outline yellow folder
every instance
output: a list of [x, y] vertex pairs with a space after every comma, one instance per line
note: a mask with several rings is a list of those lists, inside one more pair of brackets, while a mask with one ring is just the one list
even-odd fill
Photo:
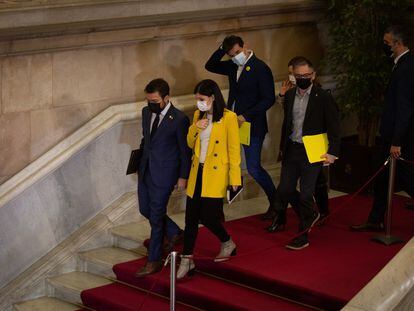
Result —
[[327, 133], [322, 134], [303, 136], [303, 141], [306, 151], [308, 159], [310, 163], [314, 163], [324, 161], [324, 159], [321, 159], [321, 156], [327, 153], [328, 149], [328, 140]]
[[251, 124], [252, 123], [244, 121], [246, 122], [243, 122], [239, 129], [240, 137], [240, 142], [241, 144], [249, 146], [250, 144], [250, 136]]

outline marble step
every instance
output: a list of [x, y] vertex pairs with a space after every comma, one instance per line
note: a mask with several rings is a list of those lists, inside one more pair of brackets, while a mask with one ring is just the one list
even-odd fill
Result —
[[81, 260], [83, 271], [107, 277], [111, 277], [115, 278], [112, 268], [116, 264], [130, 261], [144, 257], [146, 253], [146, 248], [143, 247], [138, 249], [130, 250], [125, 249], [116, 247], [104, 247], [100, 248], [94, 249], [79, 253], [79, 257]]
[[71, 303], [79, 304], [81, 303], [81, 299], [80, 295], [83, 290], [85, 290], [105, 285], [112, 283], [111, 281], [103, 277], [85, 272], [81, 272], [75, 271], [54, 277], [52, 277], [47, 279], [47, 283], [50, 293], [55, 297]]
[[51, 297], [43, 297], [35, 299], [21, 302], [19, 302], [13, 306], [13, 311], [73, 311], [78, 310], [82, 307]]
[[133, 222], [113, 227], [110, 231], [114, 238], [114, 243], [112, 244], [116, 247], [127, 249], [129, 250], [136, 249], [143, 246], [142, 242], [150, 237], [150, 227], [149, 222], [145, 220], [146, 221]]

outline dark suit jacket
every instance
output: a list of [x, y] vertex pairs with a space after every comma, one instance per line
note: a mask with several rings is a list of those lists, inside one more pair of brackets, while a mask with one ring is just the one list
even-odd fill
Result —
[[[338, 108], [333, 99], [332, 95], [328, 92], [314, 85], [311, 91], [303, 125], [302, 132], [303, 136], [310, 135], [314, 135], [323, 133], [327, 133], [328, 137], [329, 145], [328, 153], [332, 155], [338, 156], [340, 148], [340, 120]], [[286, 93], [284, 103], [284, 117], [281, 136], [281, 148], [282, 154], [285, 154], [287, 143], [293, 130], [293, 106], [297, 88], [293, 88]]]
[[266, 115], [266, 111], [275, 103], [275, 93], [273, 76], [269, 67], [254, 55], [246, 63], [238, 81], [236, 81], [238, 66], [230, 60], [224, 61], [220, 61], [226, 53], [221, 49], [217, 49], [207, 62], [205, 67], [208, 71], [219, 74], [228, 76], [229, 82], [229, 95], [227, 105], [230, 110], [234, 102], [236, 103], [234, 112], [238, 115], [243, 115], [245, 119], [251, 123], [251, 136], [256, 137], [264, 137], [268, 130]]
[[146, 169], [150, 168], [151, 176], [153, 181], [156, 186], [165, 187], [173, 187], [177, 182], [178, 178], [188, 179], [190, 169], [191, 151], [187, 145], [187, 134], [190, 122], [187, 116], [172, 105], [160, 123], [154, 137], [150, 141], [150, 130], [152, 113], [147, 106], [142, 109], [142, 120], [143, 136], [140, 147], [143, 152], [138, 172], [139, 178], [143, 179]]
[[381, 136], [385, 143], [396, 146], [401, 146], [404, 153], [412, 159], [414, 156], [414, 80], [413, 76], [414, 70], [414, 56], [409, 52], [401, 57], [398, 61], [392, 73], [385, 97], [385, 104], [381, 120], [380, 131]]

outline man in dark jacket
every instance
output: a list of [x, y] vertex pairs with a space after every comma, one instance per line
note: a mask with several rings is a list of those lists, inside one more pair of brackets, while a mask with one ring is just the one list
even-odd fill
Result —
[[[323, 164], [333, 164], [339, 154], [340, 138], [340, 125], [339, 111], [330, 93], [313, 84], [316, 75], [312, 63], [303, 56], [294, 61], [293, 70], [297, 86], [286, 92], [284, 103], [284, 118], [281, 137], [282, 161], [281, 178], [278, 193], [283, 203], [281, 207], [289, 201], [298, 212], [300, 221], [299, 232], [304, 232], [289, 243], [286, 247], [293, 250], [298, 250], [309, 246], [307, 232], [318, 220], [320, 216], [318, 212], [314, 210], [314, 192], [317, 179]], [[303, 136], [321, 134], [327, 133], [329, 147], [326, 154], [321, 155], [322, 162], [310, 163], [303, 143]], [[300, 192], [296, 190], [298, 180], [300, 180]]]
[[187, 146], [187, 135], [189, 124], [189, 119], [185, 114], [173, 106], [169, 99], [169, 85], [162, 79], [154, 79], [146, 86], [145, 90], [148, 106], [142, 109], [142, 130], [143, 136], [140, 147], [142, 153], [138, 173], [139, 177], [138, 188], [138, 197], [140, 213], [149, 220], [151, 227], [151, 236], [148, 251], [148, 259], [145, 265], [137, 271], [136, 276], [145, 276], [160, 271], [162, 267], [163, 241], [165, 235], [170, 245], [169, 248], [182, 237], [182, 230], [165, 214], [169, 198], [175, 186], [182, 190], [186, 188], [190, 167], [191, 150]]
[[[386, 31], [384, 35], [384, 51], [388, 56], [393, 58], [394, 63], [389, 83], [385, 97], [385, 103], [380, 126], [380, 131], [382, 142], [382, 157], [384, 161], [390, 156], [397, 158], [401, 157], [407, 160], [414, 161], [414, 80], [412, 76], [414, 71], [414, 58], [407, 47], [408, 37], [405, 29], [401, 26], [391, 26]], [[366, 223], [351, 226], [351, 229], [357, 231], [381, 231], [385, 228], [383, 224], [387, 199], [388, 170], [384, 170], [377, 178], [374, 188], [374, 200], [372, 208]], [[414, 169], [413, 165], [399, 160], [397, 164], [396, 178], [406, 192], [412, 197], [414, 196]]]
[[[206, 64], [205, 67], [208, 71], [219, 74], [228, 76], [229, 82], [229, 95], [227, 104], [228, 108], [232, 110], [238, 115], [239, 125], [246, 121], [251, 122], [250, 145], [244, 147], [247, 169], [249, 173], [263, 189], [267, 196], [270, 203], [276, 192], [276, 189], [270, 176], [261, 165], [261, 152], [265, 136], [268, 131], [266, 112], [275, 102], [275, 93], [273, 76], [270, 68], [251, 51], [246, 48], [243, 41], [240, 37], [232, 35], [225, 38], [220, 48], [214, 52]], [[231, 57], [231, 60], [221, 60], [226, 54]]]

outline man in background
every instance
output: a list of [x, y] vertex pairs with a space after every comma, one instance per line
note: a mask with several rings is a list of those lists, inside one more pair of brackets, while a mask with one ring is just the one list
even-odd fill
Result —
[[[391, 26], [386, 30], [383, 38], [384, 42], [384, 51], [388, 57], [392, 58], [394, 64], [392, 70], [389, 84], [385, 96], [385, 105], [383, 111], [380, 127], [380, 133], [382, 141], [382, 157], [384, 161], [390, 156], [397, 158], [401, 157], [410, 161], [414, 161], [414, 80], [412, 77], [414, 70], [414, 57], [407, 46], [408, 42], [408, 35], [406, 30], [401, 26]], [[384, 218], [387, 202], [387, 191], [389, 174], [386, 168], [377, 178], [374, 187], [374, 199], [372, 208], [366, 223], [350, 226], [353, 231], [384, 231]], [[414, 166], [400, 160], [397, 163], [396, 179], [404, 190], [413, 198], [414, 196]], [[406, 207], [411, 207], [409, 202]]]
[[[238, 116], [239, 125], [246, 121], [251, 123], [250, 146], [243, 146], [246, 160], [246, 164], [248, 172], [261, 187], [264, 191], [269, 201], [269, 208], [276, 191], [275, 186], [269, 174], [261, 165], [261, 153], [264, 140], [268, 131], [268, 127], [266, 115], [267, 110], [275, 103], [275, 96], [274, 81], [272, 73], [269, 67], [255, 55], [253, 51], [246, 48], [242, 39], [238, 36], [231, 35], [225, 38], [221, 45], [212, 55], [206, 63], [205, 68], [211, 72], [227, 76], [229, 80], [229, 95], [227, 105], [229, 109], [235, 112]], [[231, 60], [221, 60], [226, 55], [230, 56]]]

